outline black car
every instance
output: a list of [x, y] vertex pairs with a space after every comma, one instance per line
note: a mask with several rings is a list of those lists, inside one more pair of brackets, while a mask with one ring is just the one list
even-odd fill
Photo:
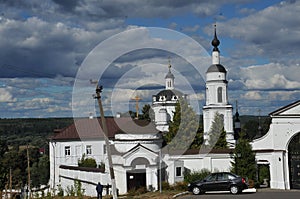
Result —
[[219, 172], [217, 173], [213, 173], [209, 175], [202, 180], [196, 181], [188, 185], [188, 188], [190, 192], [197, 195], [203, 193], [207, 191], [229, 191], [233, 194], [237, 194], [243, 192], [241, 191], [248, 188], [248, 186], [245, 179], [235, 174], [228, 172]]

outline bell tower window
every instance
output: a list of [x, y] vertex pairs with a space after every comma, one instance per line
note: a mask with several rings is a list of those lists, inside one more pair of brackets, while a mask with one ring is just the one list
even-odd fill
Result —
[[222, 103], [222, 94], [223, 90], [222, 92], [222, 87], [218, 87], [217, 91], [218, 103]]

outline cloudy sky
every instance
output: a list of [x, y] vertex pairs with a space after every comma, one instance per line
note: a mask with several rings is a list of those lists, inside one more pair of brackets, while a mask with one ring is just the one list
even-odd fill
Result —
[[264, 1], [254, 0], [192, 0], [188, 1], [174, 0], [157, 1], [129, 0], [29, 0], [25, 1], [11, 0], [0, 0], [0, 118], [25, 117], [61, 117], [86, 116], [90, 113], [97, 114], [95, 103], [93, 97], [95, 85], [90, 84], [90, 79], [99, 80], [104, 89], [102, 95], [104, 108], [107, 114], [113, 114], [134, 109], [133, 97], [137, 95], [142, 98], [141, 105], [151, 103], [152, 96], [164, 87], [164, 78], [168, 70], [168, 60], [170, 59], [177, 89], [189, 94], [191, 100], [199, 103], [199, 113], [204, 103], [204, 92], [205, 70], [210, 66], [211, 42], [213, 35], [213, 24], [217, 22], [217, 33], [220, 40], [221, 62], [228, 71], [229, 102], [233, 104], [238, 100], [240, 114], [258, 115], [258, 109], [265, 115], [300, 98], [299, 60], [300, 42], [300, 19], [298, 15], [300, 11], [300, 1], [293, 0], [287, 1], [268, 0]]

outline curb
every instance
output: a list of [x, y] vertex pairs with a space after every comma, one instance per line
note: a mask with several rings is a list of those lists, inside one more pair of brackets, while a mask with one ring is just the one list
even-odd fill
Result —
[[179, 193], [173, 196], [173, 198], [177, 198], [176, 197], [184, 195], [190, 193], [188, 191], [184, 191], [186, 192]]
[[246, 189], [241, 192], [245, 193], [255, 193], [258, 191], [254, 188], [248, 188], [250, 189]]

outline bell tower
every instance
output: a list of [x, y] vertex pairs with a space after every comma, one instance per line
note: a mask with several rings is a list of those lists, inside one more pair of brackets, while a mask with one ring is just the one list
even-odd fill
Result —
[[216, 30], [216, 24], [214, 30], [214, 37], [211, 43], [213, 47], [212, 56], [212, 65], [208, 69], [206, 73], [206, 104], [203, 108], [204, 144], [209, 146], [210, 129], [215, 117], [216, 113], [223, 115], [224, 125], [224, 129], [226, 132], [226, 139], [229, 147], [234, 149], [235, 145], [233, 126], [233, 114], [232, 116], [233, 107], [228, 103], [227, 86], [228, 83], [226, 79], [227, 72], [224, 66], [220, 64], [220, 52], [218, 48], [220, 42], [217, 37]]

